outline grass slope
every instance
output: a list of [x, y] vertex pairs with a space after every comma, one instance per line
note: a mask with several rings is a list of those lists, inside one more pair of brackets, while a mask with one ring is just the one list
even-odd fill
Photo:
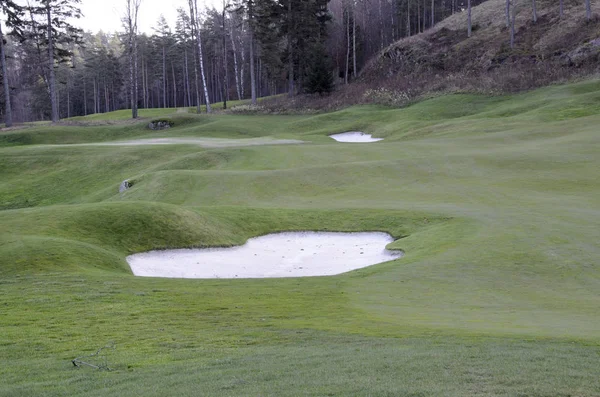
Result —
[[[0, 366], [0, 396], [49, 395], [416, 395], [599, 396], [600, 315], [600, 244], [599, 126], [600, 82], [590, 81], [504, 97], [456, 95], [435, 98], [401, 109], [365, 106], [314, 116], [254, 116], [173, 114], [175, 128], [153, 133], [140, 124], [39, 126], [0, 134], [0, 311], [0, 354], [7, 365]], [[238, 245], [253, 236], [288, 230], [387, 231], [397, 239], [390, 247], [406, 251], [402, 259], [332, 277], [253, 280], [171, 280], [133, 277], [124, 259], [129, 254], [158, 248]], [[96, 146], [92, 143], [153, 137], [288, 138], [304, 140], [306, 144], [205, 149], [192, 145], [130, 146]], [[69, 360], [87, 354], [112, 341], [117, 347], [104, 358], [115, 371], [105, 372], [73, 367]], [[325, 135], [348, 130], [363, 130], [387, 139], [366, 145], [336, 143]], [[130, 190], [118, 194], [119, 183], [127, 178], [135, 182]]]

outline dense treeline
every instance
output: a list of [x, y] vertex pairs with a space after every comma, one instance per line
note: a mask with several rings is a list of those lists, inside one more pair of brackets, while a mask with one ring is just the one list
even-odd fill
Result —
[[[144, 5], [142, 0], [124, 0], [123, 31], [116, 33], [79, 31], [64, 21], [79, 15], [78, 0], [35, 0], [22, 7], [10, 0], [0, 1], [8, 34], [2, 33], [3, 85], [6, 89], [0, 108], [8, 126], [11, 112], [16, 122], [60, 118], [131, 108], [133, 117], [137, 117], [137, 108], [170, 107], [193, 107], [202, 104], [249, 98], [255, 103], [258, 97], [284, 93], [291, 95], [303, 92], [328, 92], [337, 84], [347, 83], [356, 77], [369, 58], [394, 41], [426, 30], [453, 13], [468, 11], [483, 0], [237, 0], [223, 4], [223, 10], [198, 9], [197, 0], [188, 0], [189, 8], [178, 9], [175, 25], [170, 26], [162, 15], [158, 15], [153, 34], [137, 33], [137, 11]], [[507, 25], [509, 20], [510, 0], [507, 0]]]

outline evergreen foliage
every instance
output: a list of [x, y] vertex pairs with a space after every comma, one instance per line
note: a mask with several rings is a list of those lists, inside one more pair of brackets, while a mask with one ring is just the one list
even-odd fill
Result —
[[334, 82], [331, 67], [330, 60], [323, 45], [315, 45], [312, 52], [311, 61], [307, 70], [306, 78], [304, 86], [305, 92], [313, 94], [317, 93], [321, 95], [332, 92], [334, 88]]

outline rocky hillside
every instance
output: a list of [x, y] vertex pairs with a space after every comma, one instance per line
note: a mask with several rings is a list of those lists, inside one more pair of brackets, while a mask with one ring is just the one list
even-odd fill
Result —
[[592, 2], [592, 19], [586, 20], [584, 0], [565, 0], [563, 16], [559, 16], [559, 1], [537, 0], [537, 22], [533, 23], [531, 1], [516, 0], [515, 39], [514, 47], [510, 48], [510, 29], [507, 25], [505, 10], [505, 0], [490, 0], [472, 9], [473, 32], [471, 38], [467, 37], [467, 11], [453, 15], [426, 32], [396, 42], [386, 48], [368, 64], [361, 74], [362, 82], [372, 86], [390, 87], [408, 92], [467, 90], [508, 92], [528, 89], [579, 76], [586, 76], [600, 72], [600, 19], [596, 13], [600, 11], [600, 2]]

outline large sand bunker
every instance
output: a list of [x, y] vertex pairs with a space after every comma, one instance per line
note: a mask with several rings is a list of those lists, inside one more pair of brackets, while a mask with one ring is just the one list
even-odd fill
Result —
[[339, 142], [354, 143], [362, 143], [375, 142], [383, 140], [383, 138], [373, 138], [371, 134], [363, 133], [365, 132], [351, 131], [353, 132], [348, 132], [330, 135], [330, 137]]
[[396, 259], [402, 255], [401, 251], [389, 251], [384, 248], [394, 239], [386, 233], [372, 232], [366, 233], [308, 232], [287, 232], [267, 235], [249, 239], [245, 245], [229, 248], [185, 249], [146, 252], [129, 256], [127, 260], [135, 276], [175, 278], [259, 278], [316, 276], [334, 275]]

